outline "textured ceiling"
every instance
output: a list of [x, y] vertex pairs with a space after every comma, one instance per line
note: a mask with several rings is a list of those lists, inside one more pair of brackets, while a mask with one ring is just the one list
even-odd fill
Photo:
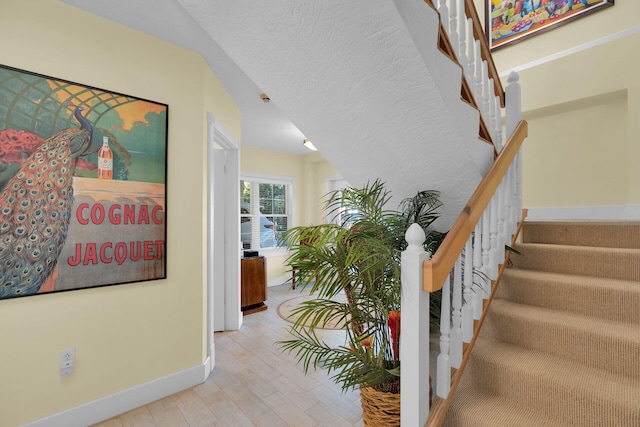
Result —
[[[425, 40], [411, 38], [424, 30], [426, 18], [435, 17], [429, 25], [437, 29], [437, 16], [422, 0], [328, 2], [307, 0], [286, 1], [212, 0], [92, 0], [60, 0], [66, 3], [176, 44], [201, 53], [242, 111], [242, 144], [302, 154], [309, 153], [302, 146], [303, 134], [312, 141], [322, 154], [352, 185], [359, 186], [375, 178], [381, 178], [395, 197], [394, 203], [423, 189], [436, 189], [442, 192], [445, 205], [442, 215], [453, 219], [458, 213], [481, 178], [478, 163], [452, 117], [451, 102], [459, 102], [459, 89], [451, 92], [446, 103], [442, 99], [442, 86], [433, 81], [433, 66], [417, 44], [430, 43], [435, 56], [443, 56], [435, 50], [435, 37]], [[266, 92], [273, 101], [265, 105], [258, 96]], [[447, 68], [439, 68], [434, 75], [442, 75]], [[477, 140], [477, 121], [474, 130]]]
[[[434, 14], [423, 1], [411, 0], [373, 2], [366, 0], [352, 0], [347, 2], [289, 1], [256, 2], [217, 0], [177, 0], [203, 29], [257, 85], [269, 93], [274, 103], [311, 139], [322, 154], [352, 185], [359, 186], [374, 178], [381, 178], [398, 200], [421, 190], [434, 188], [442, 191], [447, 205], [457, 214], [479, 180], [480, 174], [462, 141], [438, 87], [420, 55], [399, 9], [404, 8]], [[459, 90], [451, 95], [459, 100]], [[435, 37], [429, 41], [435, 46]]]
[[[264, 104], [259, 95], [264, 92], [244, 72], [196, 22], [175, 0], [59, 0], [62, 2], [177, 45], [200, 53], [232, 97], [242, 113], [242, 144], [302, 155], [311, 153], [302, 144], [305, 135], [280, 111], [275, 103]], [[250, 2], [244, 1], [245, 7], [250, 7]]]

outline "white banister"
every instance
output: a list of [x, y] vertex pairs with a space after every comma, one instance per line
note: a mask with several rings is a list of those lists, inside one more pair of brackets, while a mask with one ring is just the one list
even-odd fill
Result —
[[473, 304], [475, 300], [474, 298], [473, 285], [473, 255], [472, 242], [473, 236], [470, 236], [466, 243], [464, 251], [463, 280], [463, 287], [464, 285], [463, 296], [462, 323], [463, 334], [462, 338], [464, 342], [469, 343], [471, 340], [473, 335], [474, 315], [474, 308]]
[[412, 224], [407, 231], [405, 236], [408, 246], [401, 256], [401, 280], [402, 284], [401, 293], [401, 337], [407, 337], [400, 340], [400, 354], [402, 366], [401, 375], [401, 421], [404, 426], [423, 426], [428, 418], [429, 410], [428, 400], [430, 391], [429, 382], [429, 292], [422, 292], [422, 265], [431, 255], [423, 249], [426, 234], [418, 224]]
[[453, 296], [451, 304], [452, 308], [451, 319], [452, 327], [450, 335], [450, 363], [452, 367], [459, 368], [462, 361], [462, 344], [463, 340], [462, 335], [462, 268], [462, 261], [461, 256], [459, 256], [454, 266], [453, 275]]
[[[473, 271], [479, 273], [482, 269], [482, 247], [481, 243], [482, 239], [482, 221], [479, 221], [475, 227], [473, 235]], [[475, 287], [472, 298], [474, 302], [473, 305], [474, 319], [476, 320], [480, 319], [482, 312], [482, 308], [484, 293], [484, 287]]]
[[[473, 19], [467, 19], [467, 46], [468, 55], [466, 73], [467, 80], [470, 87], [475, 88], [475, 43], [475, 39], [473, 35]], [[474, 98], [475, 96], [475, 89], [474, 90]]]
[[440, 353], [437, 358], [436, 395], [443, 398], [447, 396], [450, 390], [451, 365], [449, 356], [450, 346], [450, 339], [449, 337], [451, 325], [450, 286], [450, 276], [447, 276], [442, 291], [442, 301], [441, 310], [440, 331], [441, 335], [440, 342]]
[[448, 10], [447, 1], [445, 0], [439, 0], [438, 10], [440, 14], [440, 18], [441, 22], [445, 29], [448, 34], [449, 32], [449, 14]]
[[450, 42], [454, 49], [458, 58], [460, 54], [459, 38], [458, 31], [457, 15], [458, 7], [457, 0], [450, 0], [451, 4], [449, 8], [449, 38]]
[[458, 61], [462, 67], [466, 76], [468, 68], [468, 60], [467, 45], [468, 41], [467, 34], [467, 21], [466, 16], [464, 13], [464, 0], [460, 0], [461, 8], [460, 6], [461, 13], [459, 29], [459, 50]]

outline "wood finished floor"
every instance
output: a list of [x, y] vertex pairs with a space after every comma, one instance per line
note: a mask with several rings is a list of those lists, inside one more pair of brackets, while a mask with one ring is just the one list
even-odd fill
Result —
[[[358, 390], [342, 393], [340, 388], [332, 382], [323, 368], [305, 374], [292, 356], [279, 350], [276, 341], [289, 338], [288, 323], [277, 315], [277, 308], [280, 303], [290, 298], [301, 295], [299, 290], [289, 290], [288, 284], [268, 288], [268, 310], [245, 316], [242, 328], [237, 331], [215, 333], [216, 367], [207, 381], [194, 387], [123, 414], [95, 425], [93, 427], [181, 427], [228, 426], [232, 427], [251, 426], [263, 427], [290, 426], [296, 427], [313, 426], [363, 426]], [[320, 334], [329, 342], [343, 343], [343, 332], [334, 330], [321, 330]]]

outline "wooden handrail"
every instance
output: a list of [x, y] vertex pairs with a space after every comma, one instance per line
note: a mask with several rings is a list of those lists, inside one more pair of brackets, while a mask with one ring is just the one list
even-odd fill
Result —
[[494, 194], [503, 177], [514, 159], [528, 133], [527, 121], [521, 120], [507, 143], [490, 169], [476, 189], [431, 260], [423, 262], [423, 291], [433, 292], [441, 289], [447, 277], [484, 211]]
[[499, 97], [501, 106], [503, 109], [505, 106], [505, 99], [504, 90], [492, 56], [490, 50], [487, 38], [483, 30], [481, 22], [474, 4], [473, 0], [465, 0], [465, 13], [467, 17], [472, 19], [473, 24], [474, 38], [480, 42], [480, 49], [482, 58], [487, 61], [489, 77], [494, 79], [494, 89], [495, 95]]

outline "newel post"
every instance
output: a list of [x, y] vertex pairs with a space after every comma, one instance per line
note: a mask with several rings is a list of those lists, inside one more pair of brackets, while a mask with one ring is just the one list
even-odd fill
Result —
[[429, 413], [429, 293], [422, 290], [422, 266], [424, 261], [430, 259], [430, 254], [422, 249], [426, 237], [424, 232], [418, 224], [412, 224], [404, 235], [409, 247], [401, 254], [401, 332], [400, 345], [401, 367], [401, 426], [407, 427], [422, 426], [426, 423]]
[[[508, 78], [508, 85], [505, 90], [505, 106], [507, 139], [511, 137], [522, 118], [522, 111], [521, 88], [519, 81], [519, 75], [515, 72], [511, 72]], [[514, 182], [511, 184], [514, 188], [514, 223], [518, 223], [522, 210], [522, 150], [520, 149], [513, 163], [513, 175]]]
[[521, 112], [522, 108], [521, 103], [521, 88], [519, 82], [519, 75], [515, 72], [511, 72], [507, 80], [508, 84], [505, 90], [505, 97], [506, 131], [509, 137], [513, 134], [521, 119], [522, 114]]

